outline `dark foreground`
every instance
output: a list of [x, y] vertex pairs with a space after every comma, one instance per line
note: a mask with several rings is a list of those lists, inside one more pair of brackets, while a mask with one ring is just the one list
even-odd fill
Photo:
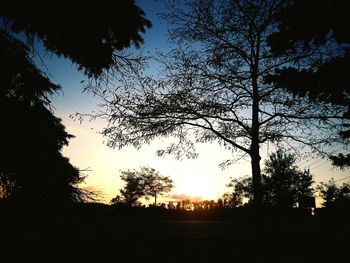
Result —
[[155, 218], [129, 218], [114, 216], [86, 216], [52, 215], [28, 216], [24, 218], [5, 216], [0, 220], [2, 228], [1, 233], [0, 262], [350, 262], [349, 246], [350, 234], [350, 222], [347, 218], [311, 217], [292, 218], [282, 217], [267, 217], [257, 220], [254, 216], [207, 220], [203, 218], [197, 219], [188, 217], [163, 219], [159, 216]]

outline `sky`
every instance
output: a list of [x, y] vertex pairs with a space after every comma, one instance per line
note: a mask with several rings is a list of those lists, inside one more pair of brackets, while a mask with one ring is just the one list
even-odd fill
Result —
[[[62, 86], [62, 91], [52, 97], [52, 101], [55, 115], [61, 118], [68, 132], [75, 136], [63, 150], [63, 154], [70, 159], [72, 164], [84, 170], [87, 177], [84, 183], [81, 187], [102, 192], [103, 201], [107, 203], [118, 194], [123, 185], [119, 177], [120, 171], [125, 170], [140, 169], [141, 166], [148, 166], [154, 168], [163, 175], [169, 176], [174, 180], [175, 188], [163, 201], [189, 198], [195, 200], [204, 199], [215, 200], [229, 190], [226, 186], [229, 182], [231, 177], [236, 178], [251, 175], [249, 159], [239, 161], [223, 170], [218, 166], [223, 160], [232, 159], [232, 153], [215, 144], [202, 144], [197, 147], [199, 158], [192, 160], [176, 160], [174, 156], [158, 157], [155, 152], [167, 143], [167, 140], [160, 138], [138, 150], [128, 147], [119, 150], [107, 147], [105, 139], [100, 132], [106, 124], [103, 120], [90, 121], [86, 120], [81, 123], [68, 117], [76, 112], [83, 113], [99, 110], [99, 99], [87, 93], [83, 93], [83, 88], [81, 83], [86, 77], [78, 71], [76, 66], [68, 60], [47, 54], [44, 58], [46, 67], [52, 81]], [[135, 2], [145, 11], [147, 17], [154, 26], [144, 34], [144, 40], [143, 51], [152, 53], [169, 49], [167, 41], [167, 25], [161, 21], [157, 15], [162, 9], [162, 4], [155, 0], [140, 0]], [[302, 160], [298, 164], [302, 170], [308, 166], [316, 182], [329, 180], [330, 178], [341, 179], [349, 175], [349, 171], [342, 171], [332, 168], [327, 160], [318, 159]], [[263, 161], [273, 151], [273, 147], [262, 147], [261, 152]], [[156, 71], [155, 66], [151, 64], [150, 70]]]

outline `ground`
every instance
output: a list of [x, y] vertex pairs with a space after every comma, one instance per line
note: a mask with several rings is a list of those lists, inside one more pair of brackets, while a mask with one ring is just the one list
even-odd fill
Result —
[[316, 217], [266, 217], [258, 220], [253, 216], [245, 216], [216, 219], [212, 217], [208, 219], [188, 217], [173, 217], [151, 216], [136, 218], [111, 215], [107, 216], [103, 215], [95, 216], [47, 215], [45, 213], [40, 216], [22, 215], [2, 217], [0, 221], [2, 226], [1, 237], [1, 262], [98, 262], [274, 262], [279, 263], [288, 262], [349, 262], [348, 249], [348, 243], [350, 235], [350, 226], [348, 218]]

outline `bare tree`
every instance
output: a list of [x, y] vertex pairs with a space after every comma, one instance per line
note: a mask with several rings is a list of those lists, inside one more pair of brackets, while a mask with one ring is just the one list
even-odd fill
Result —
[[[284, 1], [243, 1], [185, 0], [183, 1], [169, 1], [169, 12], [162, 17], [170, 24], [170, 36], [175, 47], [172, 51], [157, 57], [164, 67], [163, 74], [155, 79], [139, 75], [126, 79], [121, 88], [116, 88], [110, 93], [95, 93], [103, 99], [104, 112], [94, 115], [109, 119], [109, 124], [102, 133], [109, 138], [108, 146], [120, 148], [129, 145], [139, 148], [159, 136], [175, 136], [178, 141], [158, 151], [159, 155], [171, 153], [179, 157], [197, 157], [193, 143], [217, 142], [228, 150], [237, 151], [244, 156], [250, 156], [251, 162], [254, 197], [254, 201], [257, 206], [261, 203], [261, 189], [260, 148], [264, 143], [277, 144], [281, 147], [301, 147], [321, 154], [340, 141], [336, 134], [344, 127], [338, 124], [342, 121], [343, 106], [331, 106], [325, 102], [310, 102], [307, 98], [294, 96], [265, 80], [276, 71], [289, 65], [302, 68], [306, 65], [315, 65], [321, 60], [327, 59], [328, 53], [312, 49], [291, 54], [273, 55], [267, 43], [268, 36], [276, 30], [276, 17], [279, 11], [283, 7]], [[222, 164], [230, 164], [235, 160], [227, 160]]]

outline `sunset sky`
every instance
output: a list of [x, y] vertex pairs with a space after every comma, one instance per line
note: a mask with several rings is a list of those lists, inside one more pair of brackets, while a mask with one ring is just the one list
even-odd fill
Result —
[[[242, 160], [222, 171], [218, 166], [224, 159], [232, 159], [234, 153], [227, 151], [215, 144], [198, 145], [199, 158], [194, 160], [176, 160], [174, 156], [157, 157], [155, 151], [167, 143], [167, 140], [160, 138], [149, 145], [146, 145], [138, 151], [129, 147], [121, 150], [108, 148], [105, 143], [103, 136], [99, 134], [105, 124], [102, 120], [78, 122], [70, 119], [69, 115], [76, 112], [85, 113], [98, 110], [99, 100], [84, 92], [80, 81], [86, 78], [70, 61], [47, 54], [45, 58], [45, 63], [50, 74], [52, 81], [62, 86], [62, 92], [53, 96], [52, 101], [56, 116], [61, 117], [68, 132], [76, 136], [63, 151], [64, 155], [70, 158], [72, 164], [82, 169], [90, 169], [84, 173], [88, 176], [83, 187], [101, 191], [105, 202], [109, 202], [111, 198], [118, 194], [118, 190], [124, 185], [119, 177], [121, 170], [138, 169], [142, 166], [149, 166], [156, 169], [162, 174], [171, 177], [175, 183], [175, 188], [171, 194], [173, 198], [190, 198], [216, 199], [229, 189], [225, 185], [230, 181], [230, 177], [239, 177], [251, 174], [249, 159]], [[162, 10], [162, 4], [154, 0], [140, 0], [135, 2], [145, 11], [147, 17], [154, 26], [144, 34], [143, 52], [148, 52], [152, 53], [168, 49], [166, 24], [161, 22], [156, 14]], [[340, 179], [348, 175], [350, 171], [340, 171], [332, 168], [326, 160], [317, 159], [302, 160], [298, 163], [301, 169], [308, 167], [313, 175], [316, 182], [325, 181], [331, 178]], [[262, 148], [261, 153], [263, 160], [274, 150], [271, 146]]]

